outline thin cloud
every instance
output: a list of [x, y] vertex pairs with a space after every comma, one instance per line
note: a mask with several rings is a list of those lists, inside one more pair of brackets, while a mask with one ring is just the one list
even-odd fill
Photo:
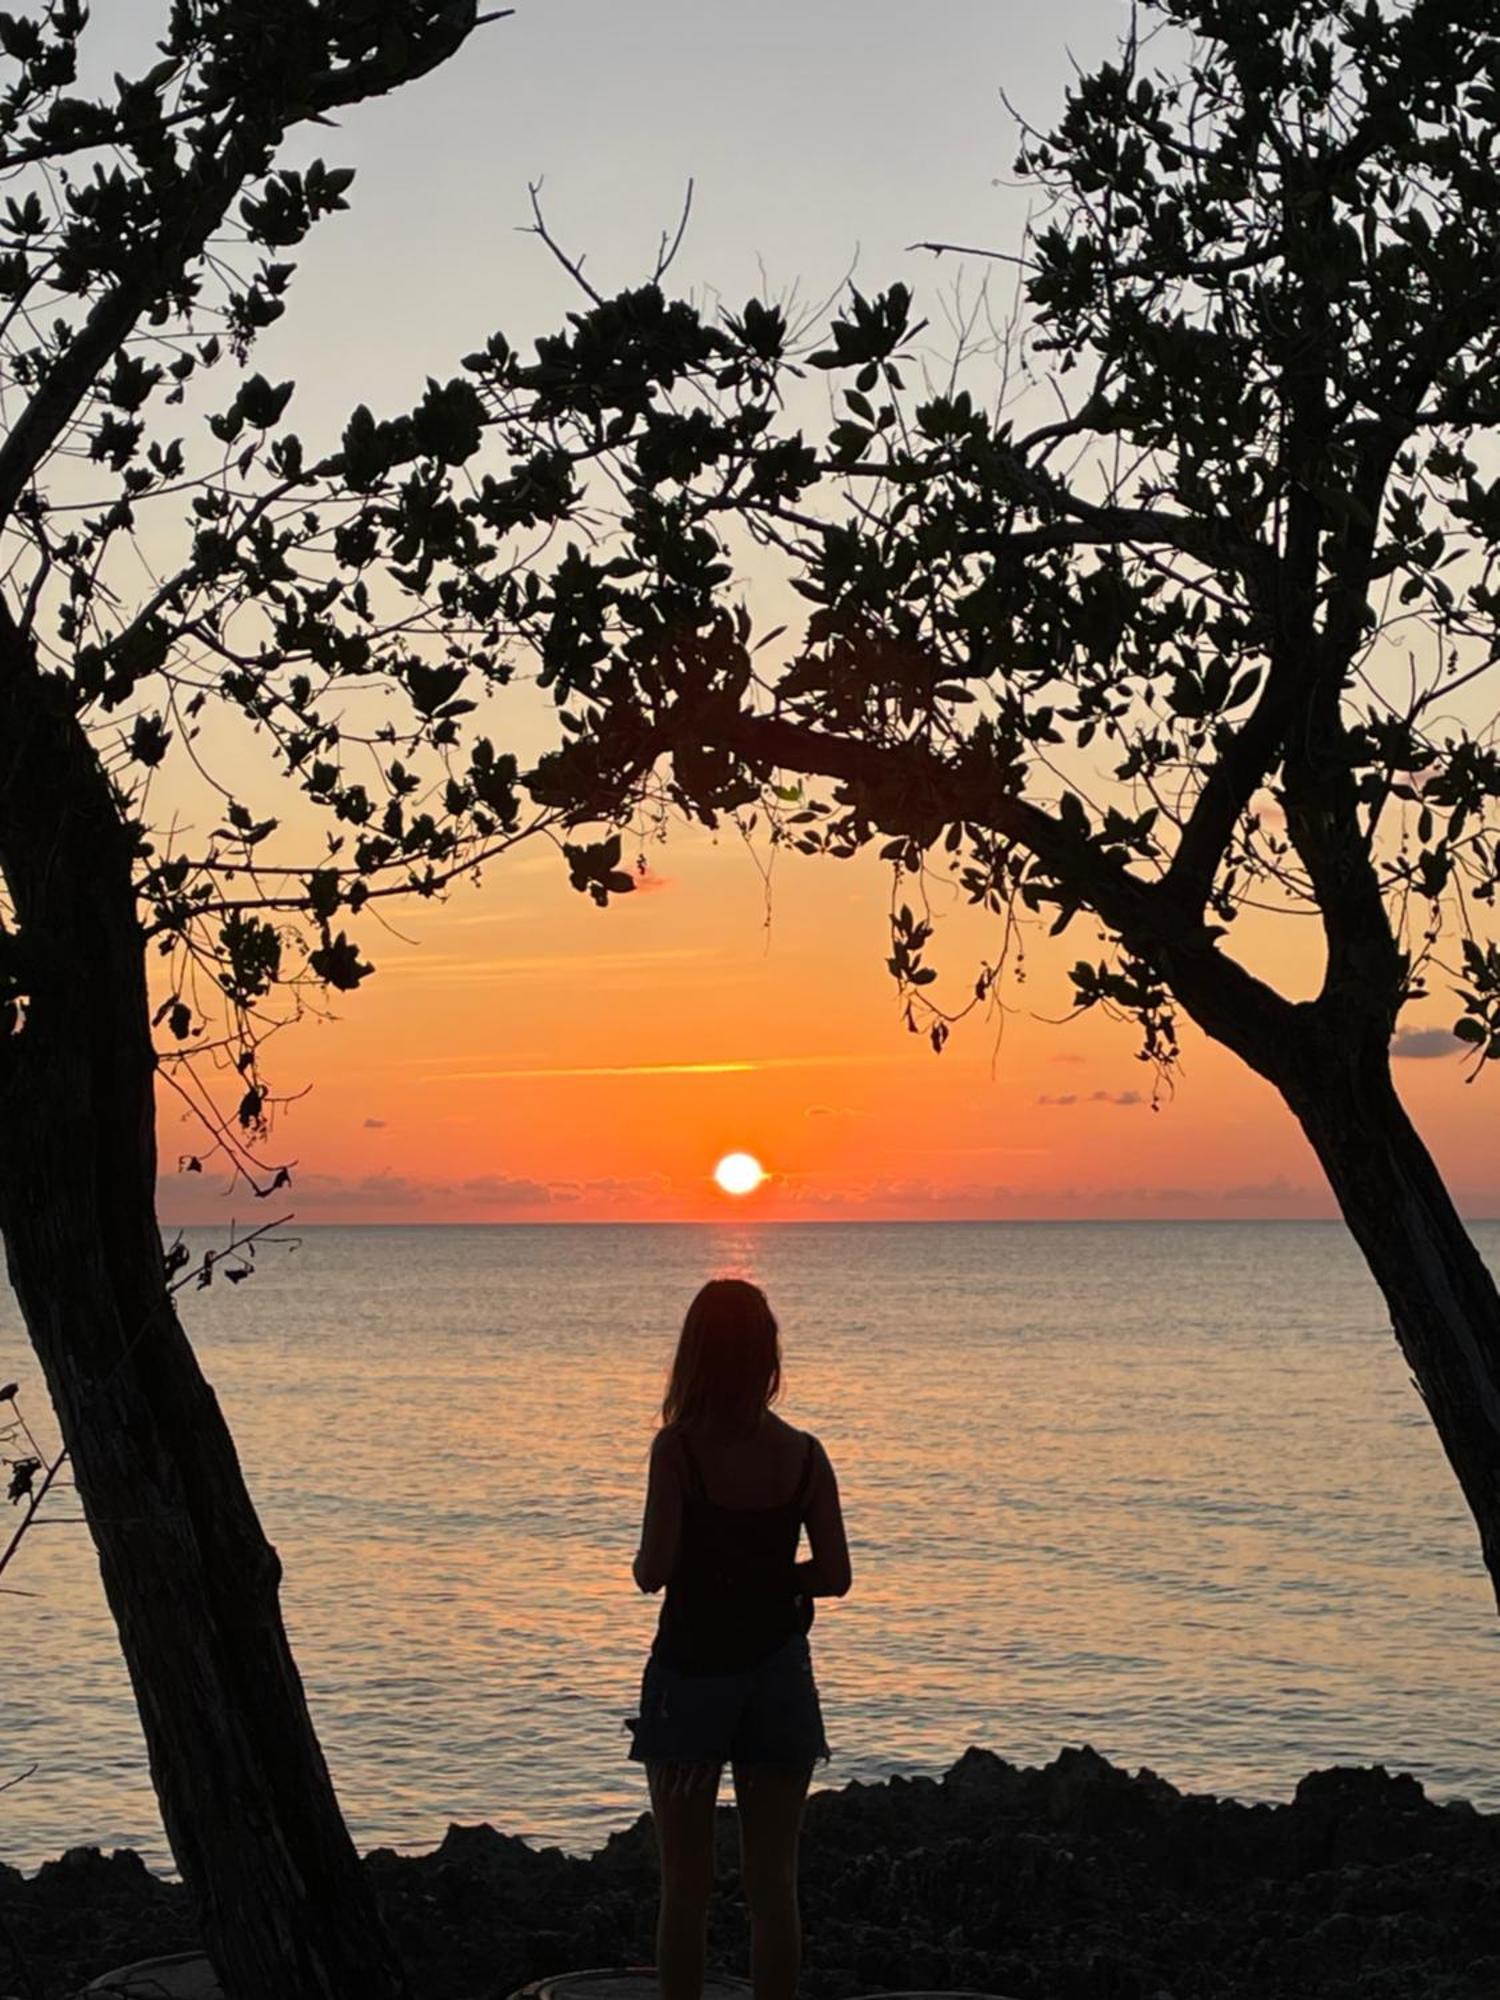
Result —
[[[637, 1206], [665, 1199], [673, 1191], [665, 1176], [544, 1181], [524, 1176], [481, 1174], [458, 1179], [420, 1178], [393, 1172], [361, 1176], [297, 1171], [282, 1198], [296, 1219], [327, 1222], [393, 1218], [482, 1220], [498, 1211], [515, 1214], [575, 1212], [580, 1204]], [[231, 1187], [180, 1175], [161, 1178], [158, 1189], [160, 1202], [174, 1227], [221, 1220], [234, 1193]]]
[[381, 1118], [367, 1117], [363, 1122], [363, 1128], [367, 1130], [382, 1130], [387, 1129], [387, 1121]]
[[374, 1208], [403, 1210], [415, 1206], [424, 1206], [435, 1191], [432, 1185], [398, 1173], [379, 1173], [356, 1178], [317, 1172], [295, 1173], [286, 1195], [288, 1206], [300, 1215], [331, 1209], [363, 1211]]
[[1222, 1199], [1227, 1203], [1303, 1202], [1307, 1197], [1309, 1191], [1301, 1184], [1290, 1181], [1286, 1176], [1279, 1174], [1265, 1181], [1241, 1184], [1225, 1188], [1222, 1192]]
[[562, 1066], [521, 1066], [454, 1072], [432, 1071], [434, 1078], [454, 1082], [510, 1080], [694, 1076], [753, 1073], [772, 1070], [864, 1067], [884, 1065], [903, 1060], [900, 1055], [796, 1055], [693, 1062]]
[[518, 1068], [498, 1069], [456, 1073], [445, 1080], [460, 1082], [488, 1080], [513, 1080], [715, 1075], [751, 1072], [769, 1066], [755, 1061], [724, 1061], [695, 1063]]
[[[379, 970], [386, 975], [416, 975], [433, 984], [462, 984], [559, 973], [587, 976], [592, 988], [610, 984], [617, 976], [647, 974], [663, 966], [701, 963], [713, 957], [706, 947], [669, 947], [653, 951], [620, 951], [603, 953], [495, 954], [475, 958], [453, 953], [419, 952], [384, 960]], [[723, 975], [716, 968], [715, 981], [721, 984]]]
[[1090, 1093], [1043, 1093], [1036, 1101], [1043, 1106], [1065, 1107], [1083, 1104], [1106, 1104], [1116, 1107], [1129, 1107], [1141, 1105], [1145, 1100], [1140, 1092], [1132, 1089], [1116, 1092], [1100, 1089]]
[[632, 1177], [607, 1176], [584, 1181], [552, 1183], [553, 1199], [560, 1201], [622, 1200], [634, 1201], [663, 1199], [672, 1193], [672, 1183], [666, 1175], [658, 1173]]
[[1449, 1029], [1436, 1027], [1420, 1028], [1412, 1027], [1399, 1030], [1392, 1041], [1391, 1054], [1394, 1059], [1429, 1060], [1450, 1056], [1466, 1047]]
[[572, 1189], [561, 1189], [529, 1179], [507, 1177], [492, 1174], [469, 1177], [458, 1184], [456, 1192], [467, 1199], [488, 1206], [515, 1207], [549, 1205], [557, 1200], [570, 1201], [578, 1198]]
[[1156, 1187], [1134, 1187], [1102, 1188], [1095, 1191], [1081, 1191], [1076, 1199], [1082, 1208], [1096, 1207], [1108, 1213], [1111, 1207], [1133, 1211], [1145, 1206], [1159, 1210], [1186, 1209], [1192, 1211], [1199, 1210], [1212, 1201], [1210, 1192], [1201, 1188], [1168, 1185]]

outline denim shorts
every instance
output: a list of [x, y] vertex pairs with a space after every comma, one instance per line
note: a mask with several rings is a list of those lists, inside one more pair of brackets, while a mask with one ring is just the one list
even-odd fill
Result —
[[626, 1719], [632, 1737], [629, 1758], [646, 1763], [734, 1764], [792, 1769], [808, 1768], [829, 1756], [808, 1640], [804, 1634], [794, 1634], [755, 1667], [731, 1673], [699, 1675], [682, 1673], [654, 1656], [648, 1659], [642, 1681], [639, 1715]]

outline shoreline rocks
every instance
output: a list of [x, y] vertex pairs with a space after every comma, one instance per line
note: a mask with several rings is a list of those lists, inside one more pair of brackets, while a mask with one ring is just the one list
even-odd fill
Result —
[[[1307, 2000], [1494, 2000], [1500, 1977], [1500, 1815], [1428, 1800], [1417, 1780], [1372, 1766], [1309, 1772], [1289, 1803], [1255, 1804], [1182, 1793], [1149, 1770], [1130, 1775], [1087, 1748], [1065, 1750], [1043, 1769], [1020, 1767], [971, 1747], [941, 1779], [893, 1779], [816, 1794], [808, 1804], [801, 1867], [808, 2000], [917, 1989], [1011, 1993], [1019, 2000]], [[649, 1817], [643, 1816], [586, 1859], [535, 1848], [486, 1826], [452, 1827], [430, 1854], [369, 1853], [365, 1864], [419, 2000], [501, 2000], [528, 1980], [573, 1967], [650, 1962], [658, 1870]], [[76, 1849], [27, 1877], [0, 1865], [0, 1990], [61, 2000], [101, 1971], [136, 1957], [193, 1949], [197, 1939], [184, 1890], [151, 1874], [135, 1853]], [[732, 1810], [721, 1808], [718, 1831], [719, 1888], [710, 1922], [710, 1961], [717, 1969], [744, 1973], [748, 1944]]]

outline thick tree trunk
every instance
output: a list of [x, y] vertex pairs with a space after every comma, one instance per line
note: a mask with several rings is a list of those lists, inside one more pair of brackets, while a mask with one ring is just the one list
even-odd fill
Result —
[[1342, 1212], [1384, 1296], [1397, 1338], [1479, 1529], [1484, 1560], [1500, 1605], [1500, 1293], [1394, 1089], [1384, 1044], [1358, 1057], [1331, 1035], [1314, 1058], [1304, 1053], [1291, 1080], [1282, 1072], [1280, 1085], [1327, 1173]]
[[16, 910], [29, 1006], [22, 1031], [0, 1042], [0, 1217], [10, 1273], [55, 1406], [136, 1696], [167, 1837], [200, 1912], [205, 1945], [232, 2000], [398, 2000], [407, 1990], [338, 1808], [279, 1615], [279, 1561], [261, 1531], [223, 1418], [167, 1294], [155, 1209], [154, 1068], [141, 933], [131, 883], [131, 837], [63, 685], [40, 676], [7, 619], [0, 627], [0, 864]]

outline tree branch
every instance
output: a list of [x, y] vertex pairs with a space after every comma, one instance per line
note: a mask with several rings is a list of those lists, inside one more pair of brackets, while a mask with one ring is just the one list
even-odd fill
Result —
[[[75, 415], [106, 362], [126, 338], [140, 316], [202, 250], [227, 213], [236, 193], [261, 169], [286, 131], [287, 118], [280, 106], [246, 115], [230, 128], [217, 166], [208, 161], [185, 181], [196, 193], [175, 217], [168, 216], [152, 241], [138, 252], [128, 275], [99, 297], [0, 447], [0, 526], [7, 522], [20, 496]], [[396, 83], [423, 75], [454, 54], [478, 23], [475, 0], [453, 0], [436, 22], [433, 31], [397, 68], [389, 59], [375, 58], [309, 79], [300, 90], [293, 121], [300, 123], [386, 92]], [[246, 85], [240, 101], [255, 104], [253, 81]]]
[[998, 787], [992, 770], [939, 756], [915, 741], [882, 746], [822, 732], [784, 717], [733, 714], [714, 720], [714, 735], [753, 765], [829, 778], [860, 789], [862, 805], [891, 832], [908, 831], [913, 811], [940, 801], [942, 820], [979, 826], [1029, 851], [1075, 901], [1092, 909], [1133, 954], [1163, 974], [1183, 1005], [1204, 1030], [1236, 1051], [1260, 1073], [1273, 1078], [1285, 1069], [1303, 1011], [1218, 949], [1215, 932], [1166, 894], [1162, 883], [1143, 881], [1098, 846], [1089, 833]]

